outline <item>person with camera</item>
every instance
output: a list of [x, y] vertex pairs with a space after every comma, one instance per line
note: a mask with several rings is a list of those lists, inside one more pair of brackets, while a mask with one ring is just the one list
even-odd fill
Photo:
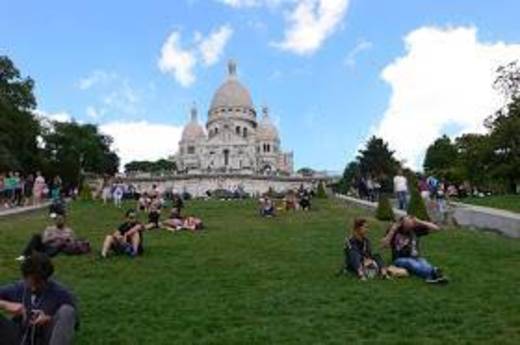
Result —
[[444, 277], [441, 270], [428, 262], [425, 258], [421, 257], [419, 244], [420, 238], [430, 233], [440, 231], [440, 227], [433, 223], [420, 220], [412, 216], [408, 215], [403, 217], [391, 226], [386, 235], [381, 242], [383, 247], [390, 247], [392, 251], [393, 266], [406, 269], [409, 273], [424, 279], [428, 283], [447, 283], [448, 279]]
[[371, 243], [367, 236], [368, 231], [367, 220], [363, 218], [356, 218], [354, 221], [354, 226], [352, 231], [352, 235], [346, 238], [344, 247], [345, 253], [345, 266], [347, 270], [355, 274], [360, 280], [364, 280], [378, 276], [385, 278], [388, 278], [388, 273], [382, 258], [379, 254], [372, 253]]
[[44, 253], [34, 253], [21, 263], [22, 281], [6, 286], [0, 287], [0, 309], [13, 317], [8, 319], [0, 315], [0, 345], [67, 345], [71, 343], [79, 324], [75, 298], [69, 290], [51, 279], [54, 269], [51, 261]]

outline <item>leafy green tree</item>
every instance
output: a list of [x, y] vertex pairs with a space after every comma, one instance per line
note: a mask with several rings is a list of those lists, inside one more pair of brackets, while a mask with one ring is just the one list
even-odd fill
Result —
[[8, 170], [13, 169], [25, 171], [35, 170], [39, 164], [39, 154], [37, 138], [40, 133], [40, 125], [36, 118], [32, 112], [36, 105], [36, 100], [33, 92], [34, 82], [30, 77], [22, 78], [20, 72], [14, 65], [12, 61], [6, 56], [0, 56], [0, 170]]
[[442, 178], [447, 178], [451, 180], [453, 179], [454, 172], [459, 162], [459, 156], [456, 145], [452, 142], [450, 138], [444, 135], [439, 138], [431, 145], [427, 149], [424, 162], [424, 169], [426, 173], [435, 175]]
[[372, 136], [366, 144], [365, 149], [360, 150], [357, 158], [359, 163], [360, 169], [363, 174], [369, 174], [376, 178], [381, 178], [394, 176], [399, 166], [399, 162], [394, 157], [394, 151], [390, 150], [387, 143], [381, 138], [377, 138], [376, 136]]
[[307, 167], [303, 167], [298, 170], [297, 173], [300, 174], [304, 176], [313, 176], [315, 174], [315, 170], [314, 170], [311, 168]]
[[379, 198], [378, 204], [375, 215], [376, 219], [383, 221], [394, 221], [395, 219], [395, 215], [393, 211], [393, 209], [389, 200], [388, 196], [382, 194]]
[[112, 142], [112, 138], [100, 133], [96, 125], [88, 124], [81, 124], [74, 122], [59, 122], [53, 121], [51, 128], [47, 128], [43, 136], [43, 140], [45, 144], [43, 150], [45, 159], [45, 172], [49, 175], [60, 175], [66, 185], [81, 185], [81, 177], [83, 172], [112, 175], [117, 172], [119, 164], [119, 159], [116, 153], [110, 150], [110, 146]]
[[170, 160], [160, 159], [156, 161], [133, 161], [125, 164], [125, 172], [129, 173], [134, 172], [160, 173], [176, 171], [176, 163]]

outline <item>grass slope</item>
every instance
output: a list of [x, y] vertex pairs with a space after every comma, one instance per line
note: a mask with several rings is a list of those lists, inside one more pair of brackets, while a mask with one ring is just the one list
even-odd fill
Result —
[[520, 213], [520, 195], [498, 195], [494, 196], [487, 196], [482, 198], [478, 197], [471, 197], [460, 199], [461, 202], [471, 204], [488, 207], [500, 209], [507, 210], [515, 212]]
[[[101, 261], [94, 256], [56, 258], [57, 279], [74, 289], [81, 302], [82, 326], [76, 344], [327, 344], [518, 344], [520, 340], [520, 295], [517, 290], [520, 279], [520, 242], [499, 237], [494, 234], [452, 230], [429, 236], [423, 242], [424, 254], [443, 269], [453, 280], [447, 287], [429, 286], [416, 279], [360, 282], [350, 277], [333, 277], [342, 262], [342, 244], [347, 224], [364, 212], [330, 200], [319, 201], [314, 212], [289, 214], [272, 219], [259, 219], [252, 202], [190, 202], [187, 211], [201, 216], [208, 226], [204, 234], [146, 233], [146, 256], [134, 260], [122, 257]], [[18, 278], [18, 267], [14, 260], [30, 234], [44, 227], [47, 221], [43, 212], [0, 220], [0, 285]], [[120, 221], [122, 212], [109, 206], [83, 202], [72, 205], [70, 221], [73, 230], [91, 240], [97, 250], [105, 233]], [[377, 242], [387, 225], [371, 219], [371, 237]]]

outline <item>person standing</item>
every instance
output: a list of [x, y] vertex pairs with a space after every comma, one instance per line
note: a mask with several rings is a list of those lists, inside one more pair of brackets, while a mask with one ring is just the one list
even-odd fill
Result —
[[42, 175], [40, 171], [39, 170], [36, 174], [36, 178], [34, 182], [33, 191], [34, 204], [39, 204], [42, 202], [44, 194], [44, 190], [46, 187], [45, 179]]
[[407, 179], [403, 174], [402, 170], [399, 170], [397, 175], [393, 178], [394, 190], [395, 194], [398, 201], [398, 206], [400, 210], [406, 210], [408, 205], [408, 199], [407, 201], [408, 193], [408, 183]]
[[116, 183], [113, 190], [113, 197], [114, 205], [119, 208], [121, 208], [122, 204], [123, 195], [124, 193], [123, 187], [120, 183]]

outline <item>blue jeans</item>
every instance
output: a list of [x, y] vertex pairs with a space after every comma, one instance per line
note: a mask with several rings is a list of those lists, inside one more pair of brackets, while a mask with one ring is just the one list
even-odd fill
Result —
[[397, 258], [394, 262], [395, 266], [406, 269], [409, 273], [425, 279], [433, 278], [435, 269], [427, 260], [423, 258], [406, 257]]
[[406, 210], [407, 208], [407, 192], [405, 191], [398, 191], [397, 193], [396, 191], [398, 202], [398, 206], [400, 210]]

